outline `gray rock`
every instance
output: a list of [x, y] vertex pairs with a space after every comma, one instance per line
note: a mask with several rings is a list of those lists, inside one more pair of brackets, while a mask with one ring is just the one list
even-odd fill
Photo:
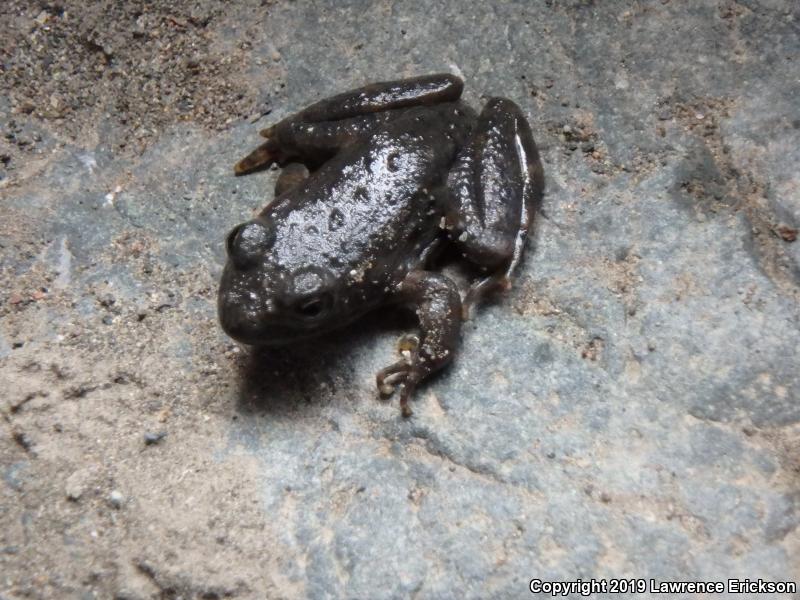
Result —
[[166, 436], [168, 432], [162, 431], [158, 431], [154, 432], [146, 432], [144, 435], [144, 441], [145, 445], [154, 445], [160, 443]]
[[[57, 572], [114, 555], [126, 589], [190, 598], [225, 590], [242, 597], [387, 598], [528, 598], [528, 581], [624, 576], [662, 580], [799, 579], [797, 452], [800, 386], [797, 343], [800, 326], [800, 243], [787, 241], [775, 228], [800, 225], [800, 132], [797, 12], [792, 2], [644, 3], [541, 2], [441, 3], [433, 17], [421, 3], [284, 3], [263, 9], [230, 7], [207, 22], [217, 47], [236, 53], [248, 41], [241, 78], [271, 113], [252, 123], [260, 108], [213, 131], [185, 119], [158, 130], [142, 154], [116, 153], [120, 129], [112, 117], [85, 125], [89, 132], [65, 144], [51, 127], [37, 127], [49, 152], [6, 188], [0, 214], [13, 216], [20, 230], [0, 230], [5, 286], [26, 299], [1, 317], [3, 374], [40, 379], [58, 390], [91, 380], [87, 393], [42, 412], [16, 414], [37, 439], [38, 463], [25, 462], [25, 494], [68, 464], [67, 497], [78, 500], [88, 488], [77, 473], [94, 459], [138, 499], [113, 515], [113, 532], [89, 545], [81, 527], [112, 528], [66, 512], [59, 523], [34, 522], [2, 542], [24, 548], [29, 534], [56, 549]], [[224, 234], [271, 198], [274, 171], [234, 179], [230, 166], [258, 142], [257, 130], [320, 98], [365, 82], [443, 70], [464, 74], [468, 99], [477, 106], [493, 94], [513, 98], [529, 117], [546, 166], [547, 194], [514, 288], [465, 324], [462, 349], [448, 371], [418, 391], [412, 420], [401, 419], [396, 404], [377, 401], [373, 373], [393, 360], [401, 322], [384, 311], [341, 333], [304, 346], [265, 353], [240, 352], [216, 327], [215, 288], [224, 260]], [[141, 431], [170, 430], [171, 453], [143, 451]], [[59, 381], [47, 365], [68, 361], [79, 382]], [[40, 556], [22, 553], [10, 570], [20, 579]], [[59, 280], [49, 298], [28, 302], [28, 291]], [[109, 309], [96, 299], [112, 297], [115, 316], [103, 325]], [[19, 491], [17, 471], [6, 472], [6, 485]], [[20, 516], [10, 511], [0, 516], [18, 529]], [[66, 423], [57, 437], [48, 419]]]

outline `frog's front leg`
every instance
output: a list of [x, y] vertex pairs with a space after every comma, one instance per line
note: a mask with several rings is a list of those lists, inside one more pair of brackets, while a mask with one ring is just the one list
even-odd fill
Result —
[[466, 258], [489, 274], [471, 287], [464, 301], [465, 317], [472, 305], [487, 293], [499, 287], [509, 287], [511, 274], [521, 258], [528, 230], [542, 197], [544, 184], [543, 169], [528, 123], [518, 106], [509, 100], [501, 98], [492, 98], [482, 111], [472, 140], [460, 153], [448, 179], [449, 196], [445, 224], [450, 236], [460, 248]]
[[240, 175], [268, 167], [274, 163], [282, 164], [294, 160], [314, 166], [324, 161], [344, 145], [367, 134], [396, 115], [396, 109], [454, 101], [458, 100], [463, 89], [463, 81], [451, 74], [438, 74], [371, 84], [322, 100], [260, 132], [267, 141], [235, 165], [235, 172]]
[[408, 418], [412, 413], [408, 403], [418, 383], [450, 362], [459, 343], [461, 324], [461, 301], [456, 285], [448, 278], [440, 274], [424, 271], [411, 271], [399, 285], [398, 293], [402, 302], [415, 306], [420, 328], [419, 339], [403, 351], [404, 358], [378, 372], [376, 379], [381, 396], [389, 396], [398, 386], [400, 393], [400, 405], [403, 416]]

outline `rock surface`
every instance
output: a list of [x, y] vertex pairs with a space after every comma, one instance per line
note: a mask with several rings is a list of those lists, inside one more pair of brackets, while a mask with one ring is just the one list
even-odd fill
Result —
[[[566, 2], [443, 3], [435, 10], [406, 2], [268, 3], [161, 2], [145, 8], [5, 3], [1, 23], [4, 95], [0, 100], [0, 374], [3, 435], [0, 439], [0, 598], [528, 598], [528, 581], [628, 577], [664, 580], [800, 579], [800, 353], [800, 243], [791, 240], [800, 224], [800, 35], [800, 10], [790, 0], [614, 3]], [[419, 391], [412, 420], [402, 420], [395, 404], [376, 401], [374, 372], [392, 360], [402, 325], [394, 316], [377, 313], [352, 330], [301, 348], [251, 355], [226, 338], [215, 321], [215, 294], [226, 231], [270, 199], [275, 172], [234, 179], [230, 167], [257, 142], [256, 130], [320, 98], [365, 82], [449, 70], [466, 78], [468, 100], [478, 107], [492, 94], [514, 98], [529, 117], [546, 165], [547, 195], [515, 287], [507, 296], [479, 311], [465, 329], [463, 347], [451, 369]], [[157, 444], [142, 443], [147, 432], [164, 432]]]

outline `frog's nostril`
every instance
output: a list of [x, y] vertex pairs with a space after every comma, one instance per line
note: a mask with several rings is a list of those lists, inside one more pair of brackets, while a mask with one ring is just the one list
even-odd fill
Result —
[[228, 236], [226, 244], [229, 255], [238, 268], [245, 268], [256, 263], [261, 256], [267, 251], [272, 242], [272, 232], [262, 221], [254, 220], [240, 225], [233, 229]]

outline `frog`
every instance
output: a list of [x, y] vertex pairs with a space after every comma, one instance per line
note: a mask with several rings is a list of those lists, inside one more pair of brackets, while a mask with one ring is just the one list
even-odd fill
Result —
[[[386, 307], [403, 306], [414, 312], [419, 330], [401, 338], [399, 358], [376, 373], [376, 384], [381, 398], [398, 394], [402, 417], [411, 416], [410, 402], [419, 384], [451, 363], [459, 347], [462, 327], [475, 305], [493, 292], [509, 288], [544, 193], [544, 169], [528, 121], [520, 107], [510, 99], [491, 96], [478, 114], [462, 98], [464, 80], [452, 74], [442, 73], [368, 84], [318, 101], [259, 132], [264, 141], [233, 167], [237, 176], [280, 167], [273, 199], [254, 217], [232, 228], [225, 241], [227, 259], [218, 290], [218, 317], [224, 332], [246, 346], [285, 346], [343, 329], [368, 313]], [[438, 257], [448, 248], [469, 265], [475, 276], [460, 285], [440, 268]]]

